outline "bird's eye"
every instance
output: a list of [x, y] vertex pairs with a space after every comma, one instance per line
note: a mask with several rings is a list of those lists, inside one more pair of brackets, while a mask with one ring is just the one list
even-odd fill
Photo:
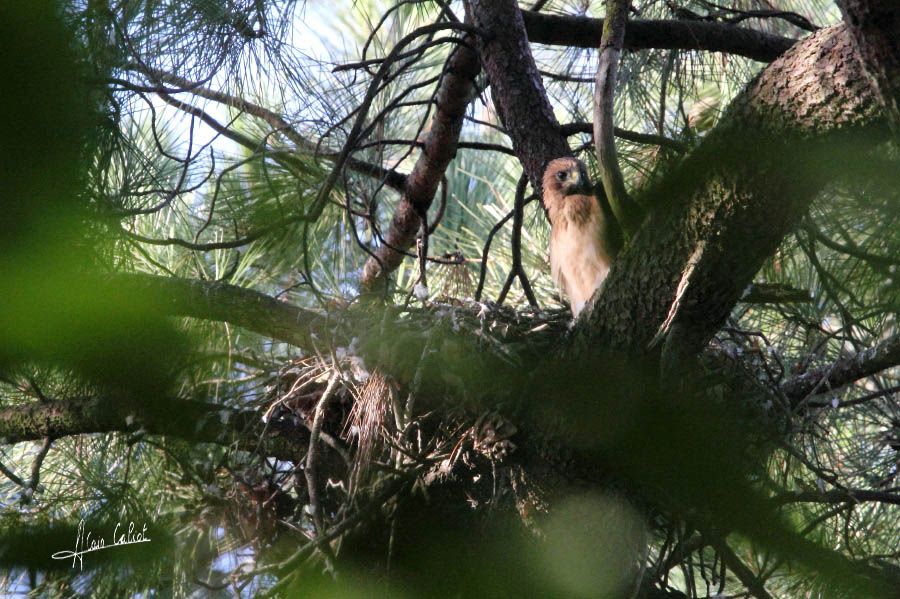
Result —
[[564, 181], [567, 179], [568, 173], [565, 171], [559, 171], [556, 176], [560, 181]]

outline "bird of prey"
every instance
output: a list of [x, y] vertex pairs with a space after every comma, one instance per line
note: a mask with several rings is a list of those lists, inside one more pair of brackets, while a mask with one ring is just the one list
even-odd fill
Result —
[[550, 255], [552, 277], [560, 290], [568, 297], [574, 319], [579, 314], [596, 289], [601, 285], [608, 273], [618, 245], [614, 229], [615, 221], [594, 194], [584, 164], [576, 158], [567, 157], [552, 160], [545, 169], [543, 180], [544, 201], [551, 222]]

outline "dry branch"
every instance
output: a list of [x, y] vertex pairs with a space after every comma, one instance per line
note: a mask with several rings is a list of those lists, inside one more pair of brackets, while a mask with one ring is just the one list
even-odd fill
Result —
[[415, 165], [407, 178], [403, 195], [396, 209], [384, 242], [367, 261], [364, 267], [361, 283], [364, 288], [371, 289], [397, 268], [404, 257], [404, 252], [411, 247], [421, 223], [422, 217], [430, 207], [437, 189], [450, 162], [455, 156], [466, 110], [475, 89], [474, 80], [480, 71], [478, 56], [468, 44], [473, 42], [473, 36], [466, 36], [464, 44], [456, 47], [451, 53], [446, 62], [442, 79], [435, 98], [436, 108], [431, 127]]
[[786, 397], [795, 400], [800, 400], [811, 394], [837, 389], [861, 379], [900, 365], [900, 335], [894, 335], [875, 346], [826, 366], [814, 369], [789, 379], [783, 383], [782, 390]]

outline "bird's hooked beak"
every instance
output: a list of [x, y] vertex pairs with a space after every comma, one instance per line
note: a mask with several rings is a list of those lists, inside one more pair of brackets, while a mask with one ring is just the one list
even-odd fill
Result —
[[566, 190], [566, 195], [592, 195], [593, 191], [589, 178], [586, 172], [582, 167], [572, 171], [570, 182]]

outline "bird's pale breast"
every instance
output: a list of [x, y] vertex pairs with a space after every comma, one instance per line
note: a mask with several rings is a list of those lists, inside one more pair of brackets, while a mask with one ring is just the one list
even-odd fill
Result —
[[602, 243], [603, 224], [602, 215], [593, 198], [585, 197], [568, 198], [565, 206], [556, 213], [551, 233], [550, 248], [551, 271], [554, 280], [569, 298], [574, 317], [578, 314], [608, 274], [611, 260]]

